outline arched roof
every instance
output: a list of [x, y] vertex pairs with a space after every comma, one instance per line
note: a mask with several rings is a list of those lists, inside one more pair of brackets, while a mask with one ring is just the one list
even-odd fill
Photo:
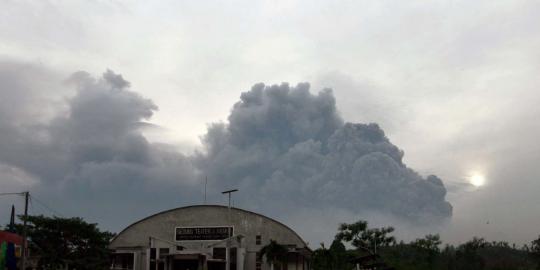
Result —
[[[137, 221], [129, 225], [121, 231], [112, 239], [111, 238], [111, 243], [120, 235], [124, 232], [128, 230], [138, 224], [163, 214], [191, 208], [202, 208], [206, 207], [215, 208], [223, 208], [227, 209], [229, 207], [222, 205], [190, 205], [188, 206], [184, 206], [162, 211], [144, 218]], [[267, 216], [251, 211], [239, 208], [231, 207], [231, 210], [239, 211], [261, 217], [267, 219], [280, 225], [287, 229], [294, 234], [297, 238], [301, 240], [305, 247], [308, 248], [308, 245], [298, 233], [286, 225], [281, 222]]]

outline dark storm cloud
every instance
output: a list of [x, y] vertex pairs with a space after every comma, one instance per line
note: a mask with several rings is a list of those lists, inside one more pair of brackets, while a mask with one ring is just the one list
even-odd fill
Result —
[[364, 124], [344, 123], [337, 111], [332, 91], [327, 89], [315, 95], [309, 93], [309, 84], [300, 84], [294, 88], [286, 84], [269, 86], [259, 84], [241, 95], [241, 101], [235, 104], [228, 119], [228, 124], [220, 123], [211, 125], [203, 140], [205, 152], [199, 153], [195, 164], [210, 177], [213, 184], [222, 188], [238, 187], [243, 191], [239, 195], [253, 207], [264, 208], [271, 212], [279, 212], [271, 207], [291, 205], [301, 207], [338, 206], [354, 211], [375, 210], [410, 220], [429, 221], [434, 219], [441, 220], [451, 216], [453, 207], [445, 200], [446, 190], [442, 182], [436, 175], [424, 178], [402, 162], [403, 151], [391, 143], [377, 124]]

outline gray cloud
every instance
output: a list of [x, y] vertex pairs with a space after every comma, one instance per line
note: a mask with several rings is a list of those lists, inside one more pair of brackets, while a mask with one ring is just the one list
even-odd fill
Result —
[[[0, 139], [0, 173], [11, 181], [3, 186], [14, 190], [30, 187], [31, 191], [57, 206], [67, 215], [81, 215], [104, 223], [106, 228], [117, 231], [133, 220], [162, 209], [200, 202], [202, 197], [202, 176], [209, 177], [209, 203], [222, 202], [222, 197], [212, 196], [225, 188], [238, 187], [242, 191], [235, 195], [236, 205], [286, 219], [295, 211], [311, 211], [318, 208], [341, 209], [348, 213], [379, 213], [422, 224], [444, 220], [452, 215], [451, 205], [445, 200], [446, 190], [441, 180], [433, 175], [425, 179], [402, 163], [403, 151], [391, 143], [377, 124], [361, 124], [345, 123], [338, 113], [332, 90], [326, 89], [314, 95], [306, 83], [291, 87], [287, 84], [267, 86], [259, 83], [241, 95], [240, 100], [234, 105], [226, 123], [212, 123], [202, 138], [203, 148], [193, 155], [183, 155], [170, 145], [149, 142], [141, 131], [157, 109], [155, 104], [130, 89], [130, 83], [120, 75], [108, 70], [98, 79], [85, 72], [76, 72], [61, 84], [59, 79], [45, 76], [46, 70], [27, 69], [12, 74], [7, 67], [2, 73], [2, 94], [20, 103], [18, 110], [3, 114], [0, 124], [3, 135]], [[62, 106], [42, 120], [33, 118], [43, 110], [33, 106], [41, 94], [50, 91], [63, 99]], [[63, 88], [76, 90], [55, 92], [53, 81]], [[31, 77], [49, 83], [35, 84]], [[13, 67], [19, 64], [4, 64]]]
[[[129, 83], [120, 76], [109, 70], [97, 79], [85, 72], [76, 72], [66, 82], [68, 87], [75, 87], [76, 91], [67, 99], [65, 109], [56, 111], [56, 115], [40, 123], [24, 116], [30, 109], [40, 113], [40, 108], [30, 106], [40, 99], [38, 94], [50, 92], [56, 94], [55, 89], [42, 88], [33, 81], [55, 81], [42, 75], [46, 71], [22, 67], [18, 64], [8, 63], [0, 76], [1, 93], [6, 97], [2, 103], [16, 102], [18, 111], [9, 111], [1, 114], [0, 127], [2, 134], [0, 141], [0, 173], [10, 176], [11, 182], [1, 186], [15, 190], [28, 188], [38, 196], [44, 197], [55, 205], [61, 206], [65, 214], [83, 215], [91, 219], [105, 219], [112, 229], [119, 230], [119, 225], [162, 208], [171, 207], [194, 200], [193, 195], [195, 172], [189, 158], [175, 151], [168, 145], [148, 142], [141, 132], [142, 121], [150, 118], [158, 107], [150, 100], [142, 97], [129, 89]], [[15, 68], [18, 72], [6, 72]], [[57, 79], [57, 88], [61, 85]]]
[[264, 209], [268, 212], [277, 212], [276, 205], [284, 208], [292, 204], [299, 207], [318, 207], [324, 205], [339, 206], [353, 211], [376, 210], [408, 220], [424, 221], [443, 220], [452, 215], [452, 206], [445, 200], [446, 190], [441, 180], [435, 176], [422, 177], [402, 162], [403, 151], [391, 143], [377, 124], [362, 124], [344, 123], [337, 111], [334, 97], [331, 90], [326, 89], [316, 95], [309, 93], [309, 84], [300, 84], [294, 88], [286, 84], [267, 86], [259, 84], [241, 95], [241, 101], [235, 104], [228, 119], [228, 124], [220, 123], [211, 125], [203, 140], [205, 151], [197, 154], [196, 165], [211, 178], [214, 185], [219, 188], [238, 187], [242, 190], [240, 198], [251, 206]]

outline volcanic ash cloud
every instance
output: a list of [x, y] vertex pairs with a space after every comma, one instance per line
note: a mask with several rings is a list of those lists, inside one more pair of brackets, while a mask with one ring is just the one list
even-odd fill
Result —
[[356, 212], [364, 210], [380, 212], [415, 221], [441, 220], [452, 215], [452, 207], [445, 199], [446, 189], [441, 179], [432, 175], [425, 178], [402, 163], [404, 152], [391, 143], [377, 124], [344, 123], [337, 111], [334, 96], [329, 88], [314, 95], [309, 92], [309, 84], [302, 83], [293, 88], [286, 84], [267, 86], [260, 84], [254, 85], [250, 91], [242, 93], [240, 101], [234, 105], [226, 123], [211, 124], [202, 140], [205, 149], [194, 157], [195, 165], [211, 179], [214, 185], [221, 187], [239, 187], [242, 191], [241, 195], [252, 207], [263, 208], [291, 205], [310, 208], [328, 206], [345, 208]]
[[[171, 145], [148, 142], [141, 128], [158, 108], [154, 103], [131, 90], [130, 83], [111, 70], [96, 78], [85, 72], [76, 72], [61, 88], [63, 92], [55, 88], [56, 82], [47, 70], [11, 63], [2, 63], [0, 67], [0, 93], [4, 94], [0, 102], [0, 173], [4, 186], [14, 189], [22, 189], [21, 185], [32, 185], [32, 192], [55, 204], [71, 201], [63, 208], [91, 218], [107, 216], [108, 226], [116, 226], [143, 213], [199, 202], [202, 197], [201, 179], [208, 175], [208, 194], [211, 202], [223, 199], [219, 191], [233, 187], [242, 190], [234, 196], [239, 206], [275, 216], [283, 216], [315, 209], [338, 209], [351, 213], [381, 213], [416, 221], [442, 220], [452, 215], [452, 206], [445, 200], [446, 190], [442, 181], [434, 175], [424, 178], [402, 163], [403, 152], [390, 142], [378, 125], [345, 123], [338, 113], [332, 91], [327, 89], [315, 95], [310, 93], [308, 83], [291, 87], [287, 84], [268, 86], [257, 84], [249, 91], [241, 94], [240, 101], [234, 105], [226, 122], [211, 124], [202, 139], [203, 149], [192, 155], [179, 154]], [[48, 94], [58, 92], [54, 101]]]

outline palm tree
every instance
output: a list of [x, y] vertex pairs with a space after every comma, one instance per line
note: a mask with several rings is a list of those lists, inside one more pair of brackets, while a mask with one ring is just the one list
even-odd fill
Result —
[[274, 240], [270, 240], [270, 243], [262, 248], [260, 251], [260, 255], [261, 257], [265, 256], [266, 258], [267, 263], [270, 264], [271, 270], [274, 270], [274, 264], [278, 263], [280, 264], [286, 261], [286, 256], [288, 251], [287, 247], [278, 243]]

